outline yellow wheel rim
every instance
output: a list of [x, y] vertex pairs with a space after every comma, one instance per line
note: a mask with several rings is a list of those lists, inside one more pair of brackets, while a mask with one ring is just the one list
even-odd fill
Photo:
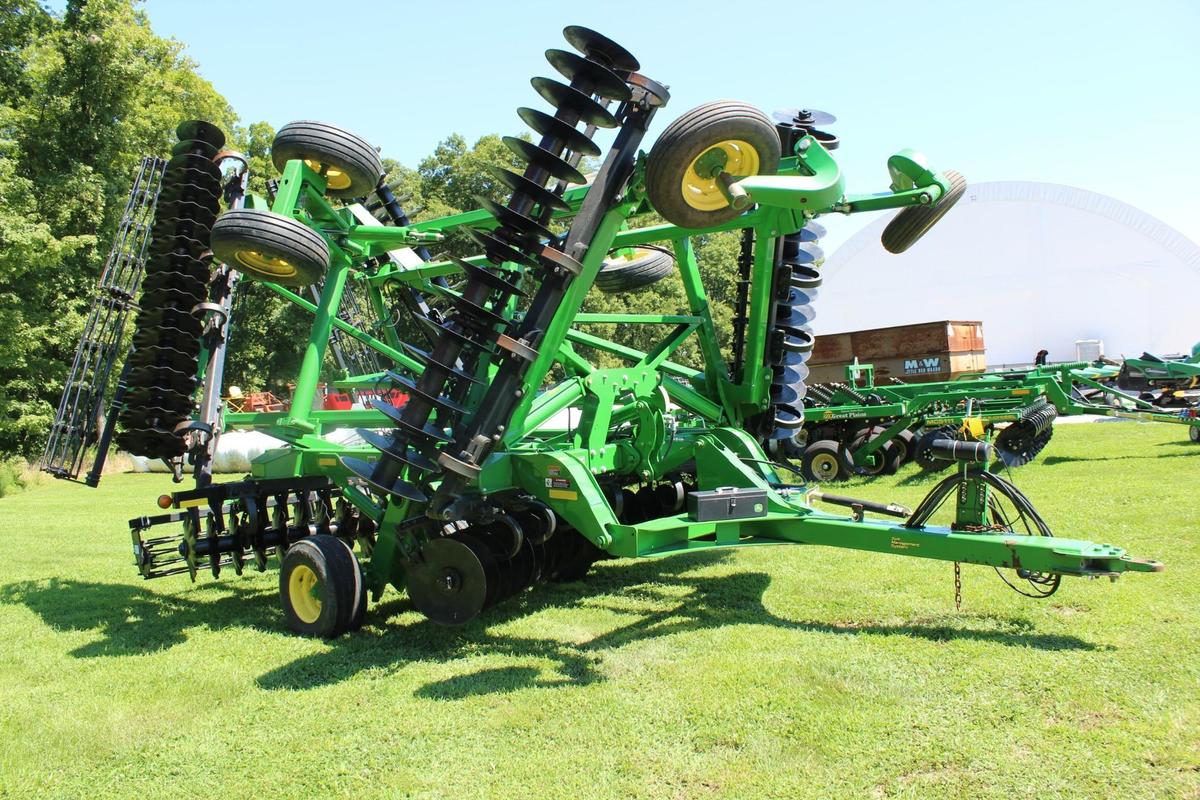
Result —
[[818, 480], [828, 478], [836, 475], [839, 469], [837, 459], [834, 455], [826, 453], [822, 453], [817, 455], [812, 459], [811, 466], [812, 471]]
[[235, 259], [241, 266], [258, 273], [281, 278], [288, 278], [297, 275], [297, 268], [285, 260], [250, 250], [243, 250], [235, 253]]
[[626, 263], [635, 261], [645, 257], [654, 251], [643, 248], [628, 248], [630, 249], [620, 251], [612, 256], [606, 259], [606, 263]]
[[319, 580], [315, 572], [308, 565], [300, 564], [290, 574], [288, 586], [288, 601], [297, 617], [304, 623], [309, 624], [316, 622], [320, 615], [322, 607], [322, 603], [318, 593], [319, 585]]
[[712, 211], [728, 207], [729, 202], [718, 183], [715, 175], [705, 175], [697, 170], [697, 163], [714, 150], [720, 150], [725, 162], [723, 171], [735, 177], [744, 177], [758, 174], [760, 163], [758, 152], [748, 143], [742, 140], [725, 140], [701, 152], [694, 158], [685, 172], [681, 182], [682, 195], [689, 206], [702, 211]]
[[309, 159], [305, 159], [305, 164], [318, 173], [323, 174], [326, 179], [327, 189], [336, 190], [342, 190], [348, 188], [351, 183], [350, 177], [344, 172], [334, 167], [324, 165], [318, 161]]

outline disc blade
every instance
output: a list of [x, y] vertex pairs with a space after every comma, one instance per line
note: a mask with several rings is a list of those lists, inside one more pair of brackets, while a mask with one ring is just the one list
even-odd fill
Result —
[[831, 125], [838, 120], [833, 114], [814, 109], [789, 108], [778, 110], [772, 113], [772, 117], [779, 122], [796, 125], [803, 127]]

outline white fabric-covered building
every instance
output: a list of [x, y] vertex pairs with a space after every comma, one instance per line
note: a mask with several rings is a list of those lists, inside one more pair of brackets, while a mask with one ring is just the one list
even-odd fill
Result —
[[908, 252], [894, 256], [883, 249], [878, 240], [891, 215], [887, 215], [856, 234], [826, 260], [824, 284], [816, 307], [816, 331], [829, 333], [946, 319], [982, 321], [989, 365], [1030, 363], [1039, 349], [1049, 350], [1051, 362], [1073, 360], [1076, 340], [1101, 339], [1107, 356], [1185, 352], [1200, 336], [1200, 247], [1171, 227], [1116, 199], [1073, 187], [1033, 182], [995, 182], [969, 186], [960, 203]]

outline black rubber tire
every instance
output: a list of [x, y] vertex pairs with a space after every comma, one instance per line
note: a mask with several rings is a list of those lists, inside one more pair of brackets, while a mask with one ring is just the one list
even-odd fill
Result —
[[959, 172], [947, 169], [944, 173], [950, 183], [950, 191], [933, 205], [920, 205], [907, 207], [898, 212], [888, 224], [881, 235], [882, 246], [890, 253], [897, 254], [905, 252], [936, 224], [958, 201], [965, 191], [967, 184], [966, 180]]
[[[232, 209], [220, 216], [212, 228], [211, 247], [216, 259], [229, 265], [251, 278], [292, 286], [307, 286], [318, 281], [325, 275], [330, 263], [329, 245], [320, 234], [300, 221], [262, 209]], [[244, 260], [247, 251], [283, 260], [295, 271], [291, 274], [278, 274], [262, 270]]]
[[277, 132], [271, 148], [272, 162], [281, 173], [288, 161], [296, 159], [317, 162], [325, 167], [339, 170], [348, 182], [343, 186], [333, 186], [333, 179], [325, 191], [328, 196], [340, 198], [364, 197], [377, 187], [384, 171], [379, 154], [366, 140], [337, 126], [313, 120], [300, 120], [288, 123]]
[[[302, 539], [289, 547], [282, 559], [279, 579], [281, 602], [285, 619], [290, 629], [299, 634], [327, 639], [334, 638], [346, 632], [357, 605], [356, 586], [361, 586], [361, 580], [356, 580], [357, 564], [352, 553], [344, 542], [331, 535], [314, 535]], [[292, 603], [289, 587], [293, 572], [303, 565], [316, 574], [316, 585], [321, 605], [318, 616], [312, 622], [307, 622], [299, 616]]]
[[361, 566], [350, 544], [343, 539], [337, 539], [345, 547], [354, 563], [353, 575], [354, 591], [352, 612], [347, 622], [346, 631], [351, 632], [356, 632], [361, 629], [365, 619], [368, 597], [368, 593]]
[[655, 283], [673, 272], [675, 268], [674, 259], [667, 253], [657, 250], [638, 248], [637, 256], [631, 259], [616, 258], [605, 260], [595, 281], [596, 288], [605, 293], [620, 293], [640, 289]]
[[846, 448], [838, 442], [831, 440], [819, 440], [808, 444], [801, 459], [801, 473], [808, 480], [818, 482], [836, 482], [845, 480], [851, 475], [853, 467]]
[[[905, 450], [904, 445], [894, 439], [885, 443], [875, 454], [875, 466], [861, 467], [855, 466], [854, 471], [858, 473], [871, 476], [895, 474], [902, 463]], [[849, 448], [851, 453], [877, 437], [886, 429], [882, 426], [875, 426], [868, 428], [860, 429], [856, 434]]]
[[647, 196], [657, 212], [674, 225], [686, 228], [704, 228], [730, 220], [742, 213], [728, 204], [714, 210], [702, 210], [689, 205], [681, 190], [681, 182], [695, 159], [722, 141], [734, 139], [748, 142], [758, 155], [759, 163], [757, 174], [774, 174], [778, 167], [781, 151], [779, 136], [772, 121], [758, 109], [738, 101], [723, 100], [705, 104], [692, 109], [671, 123], [658, 138], [647, 158], [646, 179]]
[[917, 438], [913, 431], [905, 429], [899, 432], [892, 440], [902, 451], [899, 466], [909, 462], [915, 457], [916, 443]]
[[887, 443], [882, 450], [883, 466], [882, 470], [880, 474], [887, 475], [893, 475], [897, 473], [899, 469], [903, 464], [906, 451], [905, 445], [894, 438]]
[[1191, 426], [1189, 429], [1189, 438], [1191, 442], [1196, 443], [1200, 443], [1200, 427], [1195, 426]]

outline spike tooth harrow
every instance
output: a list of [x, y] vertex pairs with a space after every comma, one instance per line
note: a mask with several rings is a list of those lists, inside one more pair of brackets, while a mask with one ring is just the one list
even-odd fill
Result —
[[[102, 271], [95, 296], [64, 389], [41, 461], [42, 469], [60, 478], [77, 479], [81, 470], [87, 449], [95, 443], [98, 453], [85, 480], [90, 486], [98, 483], [116, 423], [115, 415], [105, 409], [108, 385], [117, 357], [129, 314], [143, 276], [152, 223], [166, 161], [149, 155], [141, 160], [113, 244]], [[110, 409], [116, 410], [124, 393], [124, 383], [119, 380]]]

